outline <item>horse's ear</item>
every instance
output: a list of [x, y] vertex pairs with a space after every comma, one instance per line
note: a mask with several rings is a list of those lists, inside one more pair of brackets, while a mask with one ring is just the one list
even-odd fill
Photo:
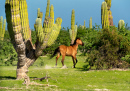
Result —
[[79, 36], [78, 38], [77, 36], [76, 40], [79, 39], [80, 40]]

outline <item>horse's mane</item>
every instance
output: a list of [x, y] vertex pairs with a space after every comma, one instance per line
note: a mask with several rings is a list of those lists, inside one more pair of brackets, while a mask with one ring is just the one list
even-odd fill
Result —
[[76, 44], [76, 40], [79, 39], [81, 39], [77, 37], [74, 42], [73, 44], [70, 44], [71, 46]]

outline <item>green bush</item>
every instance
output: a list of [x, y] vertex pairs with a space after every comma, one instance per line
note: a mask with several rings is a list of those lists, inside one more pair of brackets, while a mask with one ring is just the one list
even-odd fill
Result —
[[15, 51], [15, 49], [14, 49], [9, 37], [8, 32], [9, 31], [5, 31], [5, 33], [4, 40], [2, 41], [0, 41], [0, 65], [7, 65], [5, 66], [13, 65], [13, 62], [16, 61], [17, 61], [17, 53]]
[[96, 69], [100, 69], [107, 68], [107, 69], [114, 68], [125, 68], [129, 67], [129, 64], [123, 61], [121, 61], [121, 57], [125, 56], [126, 55], [130, 52], [130, 45], [129, 47], [130, 42], [129, 40], [120, 34], [118, 34], [118, 31], [113, 27], [114, 28], [109, 29], [111, 30], [105, 29], [101, 31], [99, 31], [99, 34], [100, 36], [94, 39], [99, 40], [94, 42], [96, 43], [92, 43], [96, 46], [94, 47], [93, 45], [93, 47], [89, 54], [88, 55], [88, 59], [87, 57], [86, 61], [89, 62], [90, 68], [95, 65]]
[[128, 62], [130, 65], [130, 55], [125, 55], [125, 57], [120, 58], [124, 61]]

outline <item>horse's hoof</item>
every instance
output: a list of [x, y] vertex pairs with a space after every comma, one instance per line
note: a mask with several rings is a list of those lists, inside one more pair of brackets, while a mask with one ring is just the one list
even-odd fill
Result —
[[72, 68], [76, 68], [74, 65]]
[[65, 65], [60, 69], [66, 69], [68, 67]]

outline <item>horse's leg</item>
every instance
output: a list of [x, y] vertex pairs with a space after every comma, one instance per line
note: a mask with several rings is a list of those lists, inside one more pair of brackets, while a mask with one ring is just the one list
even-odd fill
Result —
[[65, 55], [62, 55], [62, 61], [61, 59], [62, 65], [63, 67], [64, 65], [64, 63]]
[[[76, 63], [79, 61], [77, 59], [75, 55], [74, 58], [76, 61]], [[76, 64], [75, 64], [75, 65], [76, 65]]]
[[73, 68], [75, 68], [75, 63], [76, 65], [74, 58], [75, 57], [72, 57], [73, 63]]
[[78, 61], [76, 57], [75, 55], [74, 58], [76, 60], [76, 64]]
[[60, 56], [60, 54], [59, 52], [56, 58], [56, 67], [57, 65], [57, 61]]

